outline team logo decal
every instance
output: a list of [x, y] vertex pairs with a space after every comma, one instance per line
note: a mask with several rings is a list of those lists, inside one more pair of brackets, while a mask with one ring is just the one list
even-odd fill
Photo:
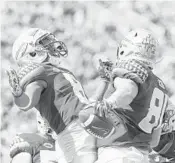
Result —
[[43, 146], [47, 148], [51, 148], [49, 149], [53, 148], [53, 145], [49, 143], [44, 143]]

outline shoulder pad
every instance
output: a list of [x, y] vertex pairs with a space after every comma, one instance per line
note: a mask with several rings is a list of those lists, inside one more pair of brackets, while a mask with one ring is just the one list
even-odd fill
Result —
[[115, 68], [113, 69], [112, 74], [113, 80], [116, 77], [127, 78], [132, 80], [136, 82], [137, 83], [141, 84], [145, 82], [148, 76], [148, 69], [144, 67], [141, 63], [135, 60], [128, 60], [126, 61], [122, 61], [118, 62]]

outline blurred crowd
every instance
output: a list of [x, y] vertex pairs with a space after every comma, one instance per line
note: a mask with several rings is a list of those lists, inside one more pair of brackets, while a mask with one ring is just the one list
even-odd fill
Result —
[[1, 11], [2, 18], [1, 31], [1, 98], [2, 108], [0, 109], [1, 121], [1, 153], [2, 163], [7, 163], [10, 161], [9, 154], [9, 146], [12, 139], [16, 133], [25, 132], [36, 132], [35, 113], [33, 110], [26, 113], [18, 110], [14, 105], [12, 97], [8, 85], [8, 79], [5, 70], [8, 66], [15, 67], [11, 54], [13, 43], [18, 35], [24, 30], [29, 27], [36, 27], [49, 30], [55, 34], [58, 39], [66, 43], [69, 51], [69, 55], [64, 64], [68, 68], [73, 72], [82, 83], [86, 91], [87, 95], [91, 95], [98, 82], [97, 78], [98, 74], [92, 62], [94, 55], [107, 55], [111, 60], [115, 61], [117, 48], [118, 43], [129, 30], [137, 28], [143, 28], [151, 30], [154, 34], [159, 42], [160, 49], [159, 50], [157, 62], [155, 66], [155, 71], [165, 83], [167, 87], [173, 103], [175, 104], [175, 49], [175, 2], [171, 1], [143, 1], [121, 1], [113, 2], [104, 1], [90, 2], [48, 1], [25, 1], [10, 1], [5, 3]]

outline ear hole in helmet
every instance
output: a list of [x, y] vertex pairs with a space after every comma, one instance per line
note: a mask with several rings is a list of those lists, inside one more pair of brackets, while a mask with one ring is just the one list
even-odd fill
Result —
[[137, 37], [137, 33], [136, 33], [134, 37]]
[[28, 54], [32, 57], [35, 57], [36, 56], [36, 52], [31, 52]]
[[59, 44], [56, 48], [59, 50], [62, 50], [64, 48], [60, 45]]
[[120, 55], [123, 55], [124, 53], [124, 51], [122, 51], [121, 50]]
[[42, 122], [38, 121], [39, 124], [42, 124], [40, 123]]
[[42, 45], [42, 41], [40, 40], [38, 43]]
[[51, 132], [52, 134], [52, 129], [50, 127], [48, 130], [49, 135]]

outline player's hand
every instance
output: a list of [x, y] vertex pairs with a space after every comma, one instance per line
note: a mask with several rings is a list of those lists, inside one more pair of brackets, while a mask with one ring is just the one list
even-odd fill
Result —
[[12, 94], [17, 97], [18, 95], [19, 97], [22, 93], [23, 92], [21, 87], [20, 86], [19, 82], [19, 78], [15, 70], [11, 68], [8, 70], [6, 70], [6, 72], [8, 76], [9, 80], [9, 84], [11, 88]]
[[108, 115], [108, 113], [111, 108], [111, 107], [104, 99], [103, 101], [97, 102], [95, 108], [95, 113], [101, 117], [107, 117]]
[[95, 114], [101, 117], [106, 117], [108, 115], [108, 111], [112, 108], [111, 107], [105, 100], [101, 101], [96, 101], [91, 103], [87, 105], [86, 106], [83, 110], [84, 113], [87, 114]]
[[107, 80], [105, 81], [110, 81], [111, 77], [111, 73], [113, 68], [113, 64], [109, 59], [109, 58], [103, 55], [99, 54], [98, 54], [94, 56], [93, 60], [93, 64], [94, 66], [97, 70], [98, 71], [101, 78]]
[[110, 81], [111, 79], [111, 75], [113, 63], [109, 60], [101, 61], [103, 60], [99, 59], [99, 64], [98, 71], [101, 78], [107, 81]]
[[9, 84], [11, 88], [11, 90], [14, 96], [17, 97], [21, 96], [23, 92], [23, 90], [26, 84], [30, 83], [34, 78], [40, 74], [41, 74], [45, 71], [45, 67], [43, 67], [48, 65], [37, 64], [39, 63], [32, 63], [32, 62], [20, 67], [19, 67], [18, 71], [13, 70], [15, 69], [10, 68], [10, 69], [6, 71], [9, 79]]

